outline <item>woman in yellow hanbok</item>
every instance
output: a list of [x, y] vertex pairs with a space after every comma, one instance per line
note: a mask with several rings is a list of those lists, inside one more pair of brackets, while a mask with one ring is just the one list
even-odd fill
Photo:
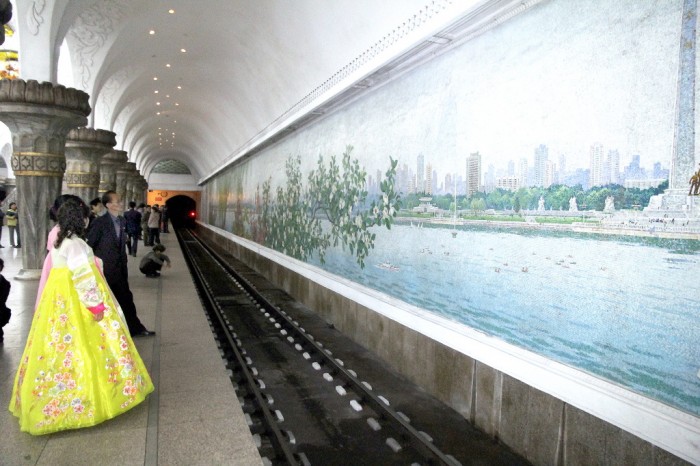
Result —
[[9, 409], [19, 420], [21, 430], [38, 435], [64, 430], [93, 426], [127, 411], [143, 401], [154, 388], [145, 366], [136, 349], [106, 282], [96, 266], [92, 251], [83, 238], [90, 210], [82, 203], [69, 199], [58, 210], [58, 222], [60, 229], [52, 254], [52, 266], [36, 310], [23, 355], [16, 375]]

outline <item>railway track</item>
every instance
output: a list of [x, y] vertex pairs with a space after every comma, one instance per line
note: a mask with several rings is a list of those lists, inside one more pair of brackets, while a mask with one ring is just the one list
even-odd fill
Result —
[[311, 464], [336, 465], [354, 464], [409, 465], [529, 464], [524, 460], [472, 427], [458, 414], [395, 373], [371, 354], [345, 337], [324, 321], [236, 259], [216, 251], [205, 244], [190, 230], [178, 230], [178, 238], [197, 285], [222, 356], [225, 360], [234, 387], [261, 455], [267, 464], [307, 465]]

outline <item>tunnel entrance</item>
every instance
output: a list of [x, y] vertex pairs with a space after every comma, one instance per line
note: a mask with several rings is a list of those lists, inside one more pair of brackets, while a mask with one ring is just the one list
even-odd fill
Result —
[[196, 213], [197, 208], [196, 201], [189, 197], [184, 195], [177, 195], [167, 200], [165, 204], [167, 208], [168, 216], [174, 228], [185, 227], [189, 227], [193, 226], [197, 216]]

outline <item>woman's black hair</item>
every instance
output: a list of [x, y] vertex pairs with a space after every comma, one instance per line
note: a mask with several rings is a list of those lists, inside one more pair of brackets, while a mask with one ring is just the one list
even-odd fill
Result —
[[81, 238], [84, 237], [86, 229], [86, 220], [89, 216], [90, 210], [84, 202], [78, 198], [78, 200], [72, 199], [67, 199], [59, 208], [57, 214], [59, 229], [60, 229], [54, 246], [58, 249], [65, 238], [69, 238], [75, 235]]
[[53, 222], [58, 222], [58, 211], [62, 204], [66, 202], [67, 200], [72, 199], [80, 203], [85, 204], [83, 200], [79, 197], [75, 195], [69, 194], [62, 194], [56, 198], [53, 204], [49, 211], [49, 217]]

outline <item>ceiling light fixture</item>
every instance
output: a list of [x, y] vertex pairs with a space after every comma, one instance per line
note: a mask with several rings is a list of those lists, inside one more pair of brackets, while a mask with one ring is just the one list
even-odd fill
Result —
[[174, 14], [175, 12], [175, 10], [174, 9], [170, 9], [167, 11], [171, 14]]
[[155, 30], [150, 30], [149, 33], [151, 35], [155, 35]]
[[178, 89], [182, 89], [182, 86], [178, 85], [177, 88]]
[[186, 53], [186, 49], [182, 48], [179, 50], [183, 53]]
[[155, 90], [154, 93], [157, 94], [160, 92], [157, 90]]
[[159, 79], [156, 77], [154, 77], [153, 80], [156, 81]]

